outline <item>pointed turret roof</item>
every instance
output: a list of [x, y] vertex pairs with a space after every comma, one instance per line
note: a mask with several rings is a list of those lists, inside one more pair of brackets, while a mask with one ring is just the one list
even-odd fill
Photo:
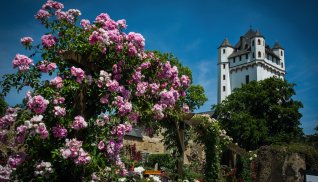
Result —
[[227, 38], [225, 38], [221, 45], [220, 44], [219, 48], [222, 47], [232, 47], [232, 46], [229, 42]]
[[275, 42], [274, 47], [273, 45], [273, 49], [284, 49], [280, 44], [279, 42]]

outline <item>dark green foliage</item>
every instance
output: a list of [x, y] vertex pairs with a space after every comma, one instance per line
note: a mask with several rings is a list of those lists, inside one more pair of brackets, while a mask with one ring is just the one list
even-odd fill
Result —
[[167, 154], [150, 154], [148, 157], [148, 158], [145, 165], [147, 166], [145, 167], [151, 168], [153, 169], [157, 162], [158, 166], [158, 169], [166, 168], [167, 169], [173, 170], [175, 166], [175, 160], [171, 155]]
[[299, 127], [301, 115], [298, 110], [303, 107], [301, 102], [293, 100], [291, 96], [295, 95], [294, 84], [291, 84], [284, 80], [277, 78], [269, 78], [259, 82], [253, 81], [248, 84], [244, 85], [240, 88], [235, 89], [233, 93], [222, 102], [215, 107], [215, 115], [231, 137], [242, 146], [247, 149], [256, 149], [263, 145], [280, 142], [289, 142], [303, 135], [302, 129]]
[[204, 88], [200, 85], [191, 85], [187, 90], [186, 102], [189, 106], [190, 110], [193, 111], [201, 106], [208, 100], [205, 94], [204, 95], [205, 91]]
[[0, 116], [4, 115], [7, 107], [8, 105], [3, 98], [4, 97], [0, 97]]

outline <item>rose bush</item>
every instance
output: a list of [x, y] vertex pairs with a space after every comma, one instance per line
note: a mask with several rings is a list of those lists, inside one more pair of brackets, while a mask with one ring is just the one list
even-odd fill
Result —
[[[191, 72], [188, 67], [183, 67], [173, 56], [157, 52], [145, 51], [145, 39], [141, 34], [133, 32], [125, 33], [126, 21], [122, 20], [115, 21], [106, 13], [99, 14], [91, 24], [89, 20], [79, 18], [81, 11], [74, 9], [64, 11], [64, 4], [49, 0], [42, 7], [35, 16], [47, 29], [47, 33], [41, 36], [41, 44], [32, 46], [33, 38], [27, 37], [21, 39], [22, 45], [27, 49], [32, 51], [29, 56], [17, 54], [13, 61], [13, 67], [19, 69], [16, 74], [5, 75], [1, 83], [3, 96], [7, 94], [12, 86], [20, 90], [26, 86], [31, 87], [31, 91], [27, 93], [21, 108], [9, 108], [5, 116], [0, 119], [2, 153], [8, 155], [7, 162], [1, 165], [0, 178], [5, 180], [14, 179], [29, 181], [33, 179], [57, 181], [115, 180], [127, 174], [127, 169], [121, 159], [120, 152], [123, 147], [123, 136], [131, 131], [133, 124], [141, 125], [155, 132], [159, 127], [174, 128], [170, 123], [164, 123], [171, 117], [175, 118], [202, 105], [206, 99], [203, 91], [197, 93], [201, 96], [201, 101], [191, 103], [187, 95], [195, 94], [188, 91], [191, 83]], [[56, 76], [49, 80], [47, 74]], [[203, 88], [198, 85], [193, 88]]]

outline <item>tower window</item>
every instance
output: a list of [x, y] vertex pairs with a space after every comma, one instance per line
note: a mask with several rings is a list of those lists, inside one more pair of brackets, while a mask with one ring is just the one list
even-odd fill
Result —
[[247, 43], [246, 45], [245, 43], [245, 49], [249, 48], [248, 47]]
[[241, 61], [241, 56], [239, 56], [239, 61]]
[[261, 58], [261, 52], [259, 50], [258, 54], [258, 58]]
[[233, 59], [233, 63], [235, 63], [235, 56]]
[[223, 64], [223, 69], [225, 69], [225, 64]]
[[223, 54], [225, 54], [226, 50], [224, 48], [223, 50]]
[[281, 51], [281, 56], [283, 56], [283, 51]]
[[249, 82], [249, 75], [246, 75], [245, 80], [247, 85]]
[[223, 76], [223, 80], [225, 80], [226, 76], [224, 74]]
[[248, 59], [248, 54], [246, 54], [246, 59]]
[[258, 39], [258, 45], [261, 45], [261, 41], [262, 40]]
[[253, 58], [255, 58], [255, 53], [253, 51]]
[[252, 41], [252, 46], [256, 45], [255, 44], [255, 40]]
[[225, 92], [226, 88], [227, 87], [223, 86], [223, 92]]
[[282, 62], [281, 65], [282, 69], [284, 66]]

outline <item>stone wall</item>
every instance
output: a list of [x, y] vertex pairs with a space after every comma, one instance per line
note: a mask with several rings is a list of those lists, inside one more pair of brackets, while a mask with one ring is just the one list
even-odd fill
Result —
[[[124, 145], [136, 145], [136, 150], [141, 152], [142, 153], [155, 154], [159, 154], [168, 153], [165, 146], [164, 145], [161, 141], [163, 138], [162, 134], [158, 136], [152, 137], [144, 136], [141, 138], [133, 137], [129, 136], [125, 136], [124, 141]], [[184, 156], [184, 164], [189, 164], [191, 160], [203, 160], [204, 156], [203, 147], [197, 144], [190, 140]]]
[[306, 169], [306, 165], [304, 157], [296, 153], [287, 154], [285, 151], [279, 151], [272, 148], [268, 146], [265, 146], [260, 148], [258, 153], [258, 157], [255, 161], [256, 173], [257, 182], [302, 182], [304, 179], [304, 173], [303, 173]]

